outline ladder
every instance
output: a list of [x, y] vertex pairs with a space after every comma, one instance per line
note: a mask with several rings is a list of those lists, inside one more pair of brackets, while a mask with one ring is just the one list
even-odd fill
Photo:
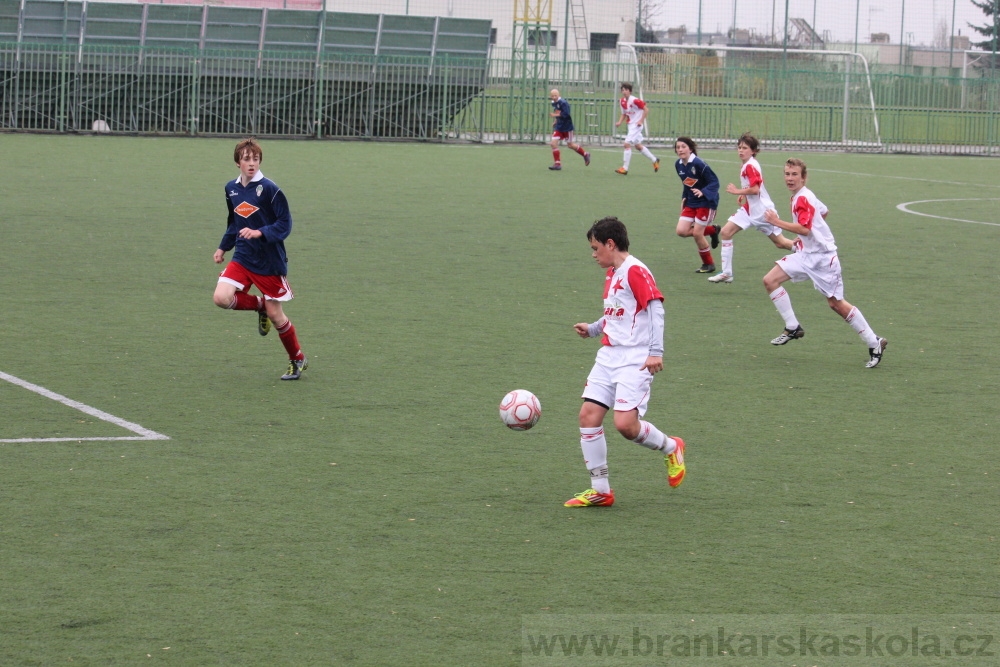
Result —
[[[578, 68], [578, 77], [584, 84], [584, 96], [580, 104], [583, 108], [582, 122], [578, 134], [585, 135], [589, 142], [601, 134], [600, 129], [599, 115], [597, 111], [597, 98], [590, 64], [591, 60], [590, 41], [589, 33], [586, 22], [584, 0], [569, 0], [568, 5], [569, 11], [566, 40], [567, 44], [571, 43], [575, 44], [576, 52], [575, 60]], [[572, 32], [572, 43], [570, 36]]]
[[570, 0], [570, 19], [566, 29], [573, 32], [577, 54], [577, 59], [581, 58], [580, 52], [589, 52], [590, 48], [589, 33], [587, 29], [585, 13], [583, 0]]

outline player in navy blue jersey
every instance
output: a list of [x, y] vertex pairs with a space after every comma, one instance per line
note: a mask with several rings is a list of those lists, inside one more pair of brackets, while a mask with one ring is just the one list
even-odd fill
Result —
[[585, 167], [590, 165], [590, 153], [585, 151], [582, 146], [574, 142], [573, 132], [574, 128], [571, 115], [569, 103], [561, 97], [557, 89], [552, 89], [549, 95], [553, 110], [549, 115], [554, 118], [552, 138], [550, 144], [554, 159], [554, 163], [548, 169], [553, 170], [561, 170], [561, 163], [559, 146], [561, 141], [565, 140], [568, 147], [583, 156]]
[[[713, 223], [719, 202], [719, 181], [710, 166], [696, 155], [697, 145], [691, 138], [681, 136], [675, 142], [675, 153], [679, 156], [674, 166], [683, 185], [681, 206], [682, 208], [676, 230], [677, 236], [694, 238], [703, 265], [696, 271], [700, 273], [710, 273], [716, 271], [711, 250], [719, 245], [719, 227]], [[711, 248], [707, 237], [711, 238]]]
[[[281, 380], [297, 380], [309, 364], [300, 347], [295, 328], [283, 311], [282, 303], [293, 299], [293, 293], [287, 281], [287, 256], [284, 244], [292, 229], [292, 219], [286, 198], [275, 183], [263, 175], [259, 169], [263, 152], [256, 140], [250, 138], [239, 141], [234, 152], [234, 159], [240, 170], [240, 176], [226, 184], [225, 191], [228, 213], [226, 230], [212, 259], [218, 264], [225, 260], [225, 253], [236, 247], [233, 256], [220, 276], [214, 294], [214, 303], [221, 308], [256, 311], [258, 315], [258, 331], [262, 336], [267, 335], [273, 323], [289, 356], [289, 367]], [[255, 285], [263, 296], [251, 295], [248, 290]]]

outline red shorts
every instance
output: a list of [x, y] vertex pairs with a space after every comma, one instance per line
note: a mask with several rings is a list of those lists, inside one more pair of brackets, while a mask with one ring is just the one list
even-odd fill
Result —
[[553, 130], [552, 137], [555, 140], [566, 140], [568, 143], [573, 141], [573, 131], [566, 132]]
[[714, 220], [716, 209], [700, 208], [695, 209], [688, 207], [683, 207], [680, 216], [681, 218], [692, 219], [698, 224], [707, 226], [709, 224]]
[[293, 294], [285, 276], [271, 275], [262, 275], [251, 272], [237, 262], [231, 260], [220, 275], [219, 282], [225, 282], [235, 286], [239, 291], [247, 292], [252, 285], [257, 287], [260, 292], [268, 299], [278, 301], [288, 301], [293, 298]]

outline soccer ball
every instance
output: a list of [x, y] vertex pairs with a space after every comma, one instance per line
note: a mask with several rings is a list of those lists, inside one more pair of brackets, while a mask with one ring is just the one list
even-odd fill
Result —
[[535, 395], [529, 391], [521, 389], [515, 389], [504, 396], [499, 405], [499, 412], [501, 420], [508, 428], [518, 431], [524, 431], [533, 427], [538, 421], [541, 415], [541, 404]]

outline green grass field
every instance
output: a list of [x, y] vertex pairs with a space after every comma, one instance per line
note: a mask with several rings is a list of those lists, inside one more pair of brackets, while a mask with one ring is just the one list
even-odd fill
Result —
[[[3, 261], [0, 371], [166, 436], [170, 439], [0, 442], [0, 665], [489, 665], [564, 664], [525, 652], [521, 629], [547, 615], [766, 615], [877, 614], [919, 618], [998, 613], [998, 381], [1000, 160], [807, 154], [811, 187], [830, 207], [850, 300], [891, 343], [881, 367], [866, 371], [867, 348], [808, 283], [788, 287], [808, 336], [778, 349], [768, 343], [783, 327], [759, 280], [779, 254], [755, 231], [736, 236], [736, 283], [712, 286], [700, 275], [693, 241], [674, 236], [680, 187], [666, 156], [659, 175], [637, 154], [627, 179], [614, 175], [621, 151], [596, 151], [590, 168], [567, 150], [562, 173], [548, 172], [548, 148], [265, 141], [263, 171], [288, 194], [296, 226], [287, 244], [296, 299], [286, 307], [311, 363], [300, 382], [279, 382], [287, 360], [275, 334], [260, 339], [253, 315], [220, 310], [210, 300], [219, 268], [210, 260], [224, 229], [223, 184], [235, 175], [231, 140], [1, 135]], [[573, 323], [598, 319], [603, 275], [591, 258], [584, 233], [593, 220], [612, 213], [629, 225], [633, 252], [649, 265], [666, 297], [667, 351], [646, 418], [688, 442], [688, 480], [677, 490], [667, 488], [661, 459], [608, 430], [614, 508], [569, 511], [561, 503], [589, 484], [578, 442], [579, 395], [598, 345], [575, 337]], [[0, 380], [0, 440], [132, 436], [131, 431]], [[543, 420], [527, 434], [503, 429], [495, 409], [504, 392], [519, 386], [538, 394]], [[832, 662], [795, 655], [767, 665], [995, 665], [996, 657]], [[786, 209], [780, 166], [788, 154], [760, 154], [774, 201]], [[703, 153], [725, 184], [737, 176], [736, 151]], [[665, 664], [622, 655], [607, 664]], [[592, 655], [565, 664], [605, 664]]]

